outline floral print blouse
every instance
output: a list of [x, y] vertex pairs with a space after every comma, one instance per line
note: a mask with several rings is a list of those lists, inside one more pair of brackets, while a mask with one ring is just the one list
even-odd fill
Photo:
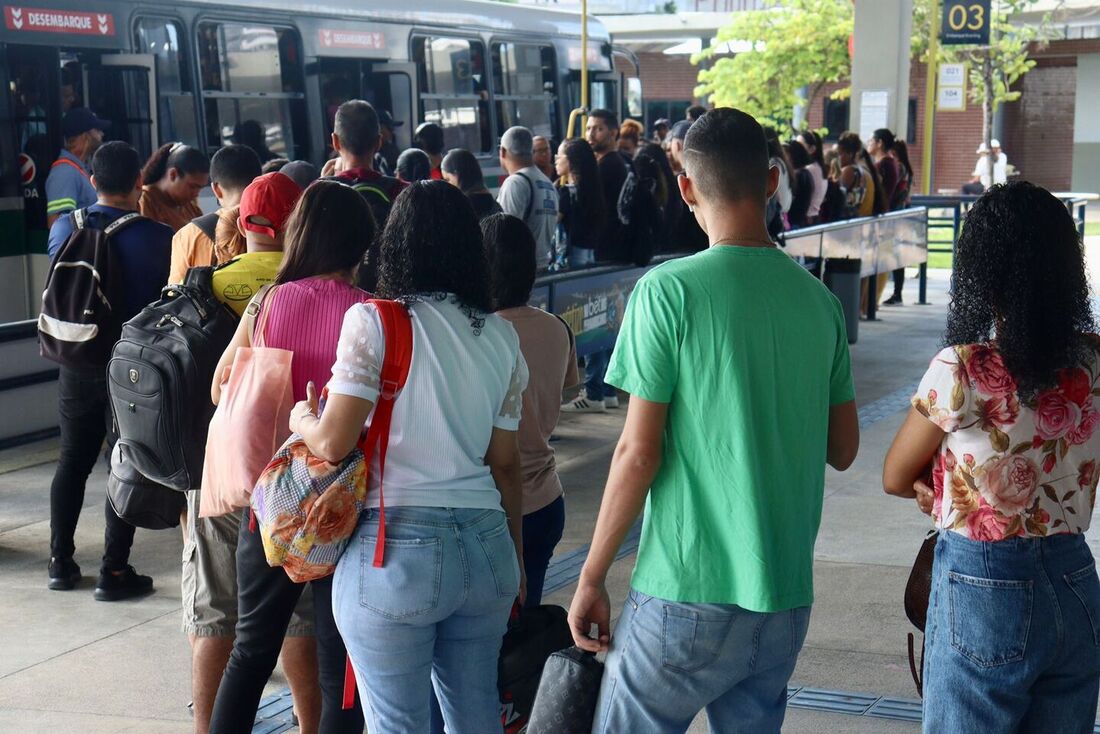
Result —
[[1089, 365], [1060, 371], [1057, 386], [1040, 392], [1029, 402], [1020, 401], [1015, 384], [994, 344], [973, 344], [946, 348], [936, 355], [912, 399], [912, 406], [946, 433], [933, 463], [933, 518], [938, 528], [955, 531], [973, 540], [996, 541], [1014, 537], [1041, 537], [1065, 533], [1083, 533], [1088, 529], [1097, 489], [1097, 458], [1100, 453], [1100, 410], [1093, 402], [1100, 393], [1100, 361], [1095, 354]]

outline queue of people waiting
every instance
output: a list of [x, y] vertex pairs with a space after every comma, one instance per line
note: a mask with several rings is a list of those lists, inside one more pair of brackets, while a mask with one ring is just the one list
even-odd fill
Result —
[[[312, 576], [309, 590], [270, 560], [277, 535], [253, 500], [230, 507], [206, 484], [188, 492], [183, 528], [183, 629], [191, 642], [195, 731], [249, 732], [267, 679], [281, 654], [302, 732], [499, 732], [498, 655], [512, 605], [539, 605], [546, 571], [565, 524], [564, 495], [549, 439], [559, 417], [561, 394], [579, 380], [573, 336], [561, 320], [527, 306], [538, 268], [552, 264], [562, 237], [579, 264], [591, 262], [627, 227], [615, 211], [627, 179], [665, 181], [665, 213], [682, 206], [703, 236], [696, 253], [652, 268], [633, 290], [613, 352], [589, 358], [585, 399], [607, 409], [620, 388], [631, 399], [568, 620], [578, 648], [609, 653], [592, 731], [683, 731], [703, 708], [714, 731], [780, 731], [788, 682], [805, 638], [813, 599], [813, 547], [820, 520], [826, 464], [845, 471], [857, 457], [860, 433], [844, 319], [837, 298], [775, 244], [776, 216], [821, 218], [835, 182], [840, 206], [861, 216], [884, 206], [895, 140], [878, 130], [868, 150], [846, 133], [828, 167], [820, 139], [808, 132], [784, 148], [749, 115], [724, 107], [671, 127], [668, 148], [642, 143], [631, 160], [619, 153], [615, 116], [593, 110], [583, 139], [564, 141], [554, 159], [555, 186], [534, 158], [540, 142], [523, 127], [501, 138], [500, 161], [509, 174], [493, 208], [473, 157], [461, 151], [425, 153], [446, 181], [403, 182], [373, 168], [382, 140], [379, 115], [368, 102], [348, 101], [334, 115], [333, 158], [320, 171], [301, 161], [264, 173], [255, 151], [235, 144], [210, 159], [183, 145], [165, 146], [146, 163], [122, 141], [102, 144], [92, 115], [70, 149], [87, 155], [96, 202], [58, 213], [48, 244], [56, 270], [88, 229], [102, 231], [113, 252], [108, 293], [122, 320], [133, 317], [189, 272], [213, 265], [212, 294], [241, 318], [208, 384], [212, 404], [241, 399], [232, 377], [246, 349], [269, 348], [289, 353], [285, 426], [270, 426], [315, 471], [363, 459], [350, 489], [356, 498], [325, 526], [347, 529], [335, 573]], [[1100, 415], [1093, 405], [1100, 358], [1077, 230], [1062, 204], [1040, 188], [1022, 183], [993, 188], [971, 211], [960, 247], [945, 343], [926, 374], [883, 468], [886, 492], [915, 500], [939, 529], [927, 637], [925, 731], [1090, 728], [1100, 685], [1100, 650], [1093, 639], [1100, 584], [1084, 538], [1100, 472]], [[50, 589], [71, 591], [81, 578], [73, 541], [85, 487], [105, 439], [114, 444], [105, 365], [62, 363], [60, 374], [61, 455], [51, 489]], [[94, 596], [108, 602], [148, 594], [154, 582], [129, 565], [134, 531], [107, 503], [105, 549]], [[623, 614], [612, 636], [606, 575], [644, 504], [644, 529]], [[207, 177], [219, 202], [218, 212], [175, 226]], [[397, 427], [374, 456], [362, 447], [383, 406]], [[44, 312], [39, 329], [57, 344], [88, 336]], [[345, 709], [345, 658], [355, 670], [356, 692]], [[387, 301], [408, 316], [404, 342]], [[47, 288], [43, 305], [65, 298]], [[443, 724], [431, 720], [434, 695]]]

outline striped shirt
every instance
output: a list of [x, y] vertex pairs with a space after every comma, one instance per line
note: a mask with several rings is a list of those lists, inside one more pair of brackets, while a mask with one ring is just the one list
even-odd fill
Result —
[[97, 200], [97, 195], [90, 179], [90, 171], [82, 161], [67, 150], [63, 149], [51, 167], [46, 182], [47, 216], [58, 216], [93, 205]]

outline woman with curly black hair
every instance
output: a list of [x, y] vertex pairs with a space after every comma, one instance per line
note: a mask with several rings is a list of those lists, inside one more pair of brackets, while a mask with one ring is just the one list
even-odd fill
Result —
[[924, 655], [924, 732], [1024, 731], [1091, 732], [1100, 684], [1100, 582], [1085, 537], [1095, 500], [1100, 456], [1100, 341], [1096, 338], [1080, 241], [1075, 224], [1058, 198], [1030, 183], [993, 187], [970, 211], [957, 246], [945, 349], [936, 355], [912, 401], [913, 406], [886, 457], [883, 480], [886, 493], [915, 500], [938, 528]]
[[[524, 598], [522, 554], [522, 478], [517, 436], [528, 375], [515, 330], [493, 310], [489, 271], [477, 217], [463, 193], [444, 181], [414, 183], [397, 197], [381, 238], [379, 294], [406, 304], [412, 323], [412, 358], [407, 382], [395, 402], [385, 470], [385, 558], [383, 566], [371, 565], [380, 523], [379, 467], [375, 456], [359, 528], [339, 563], [333, 582], [333, 614], [350, 653], [370, 732], [427, 732], [433, 683], [448, 732], [476, 733], [500, 730], [497, 661], [512, 602]], [[359, 304], [346, 311], [324, 412], [318, 419], [315, 389], [292, 412], [291, 425], [318, 457], [338, 463], [353, 450], [383, 386], [380, 375], [386, 344], [378, 311], [370, 304]]]

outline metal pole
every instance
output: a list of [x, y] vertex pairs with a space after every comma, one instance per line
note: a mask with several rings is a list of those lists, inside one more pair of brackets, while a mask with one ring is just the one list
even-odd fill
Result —
[[588, 63], [588, 56], [587, 52], [588, 46], [588, 5], [587, 0], [581, 0], [582, 29], [581, 30], [582, 35], [581, 80], [581, 107], [584, 111], [581, 117], [581, 122], [582, 130], [580, 134], [584, 134], [583, 128], [586, 124], [585, 116], [589, 108], [590, 101], [589, 96]]
[[922, 185], [926, 195], [932, 195], [932, 180], [934, 121], [937, 104], [937, 88], [939, 41], [939, 29], [941, 22], [941, 0], [932, 0], [928, 31], [930, 35], [928, 52], [929, 58], [926, 70], [925, 110], [923, 132], [922, 167]]

